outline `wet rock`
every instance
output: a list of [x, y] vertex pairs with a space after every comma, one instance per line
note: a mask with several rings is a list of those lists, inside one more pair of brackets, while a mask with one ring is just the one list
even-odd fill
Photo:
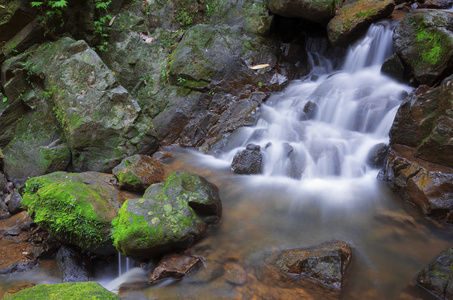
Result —
[[239, 174], [258, 174], [262, 173], [262, 163], [263, 157], [260, 151], [260, 145], [250, 144], [245, 149], [238, 153], [234, 156], [233, 161], [230, 168], [234, 173]]
[[277, 283], [280, 286], [289, 288], [300, 287], [309, 287], [323, 290], [327, 293], [333, 292], [338, 294], [343, 287], [344, 279], [352, 258], [352, 250], [351, 246], [344, 242], [340, 241], [329, 242], [306, 248], [288, 250], [284, 250], [269, 257], [266, 261], [266, 265], [259, 271], [259, 275], [264, 283], [268, 282], [273, 284]]
[[419, 1], [422, 3], [418, 3], [420, 9], [421, 8], [442, 9], [450, 8], [452, 6], [453, 2], [452, 0], [429, 0], [427, 1]]
[[199, 284], [205, 284], [214, 280], [222, 276], [225, 272], [222, 264], [217, 261], [212, 259], [207, 258], [202, 261], [203, 266], [201, 266], [194, 272], [187, 274], [185, 281], [190, 283]]
[[334, 15], [336, 9], [341, 5], [342, 1], [328, 0], [318, 1], [316, 2], [304, 0], [267, 0], [266, 3], [267, 6], [272, 13], [286, 17], [294, 17], [303, 18], [311, 21], [320, 23], [327, 24]]
[[453, 67], [453, 33], [449, 27], [453, 19], [453, 15], [446, 12], [434, 11], [414, 14], [410, 13], [405, 15], [402, 21], [399, 22], [394, 31], [393, 40], [398, 55], [411, 69], [414, 77], [419, 83], [431, 86], [435, 83], [445, 78]]
[[383, 168], [388, 155], [389, 147], [388, 145], [384, 143], [379, 143], [381, 144], [377, 144], [371, 148], [368, 154], [367, 159], [367, 163], [371, 166], [375, 168]]
[[327, 28], [328, 38], [332, 45], [343, 44], [349, 42], [374, 22], [380, 19], [390, 16], [392, 13], [395, 5], [393, 0], [356, 0], [358, 1], [348, 2], [339, 8], [334, 17], [328, 23]]
[[150, 275], [148, 279], [151, 283], [161, 279], [170, 278], [180, 279], [186, 275], [189, 272], [201, 264], [201, 258], [183, 254], [184, 255], [174, 254], [164, 255], [161, 260], [157, 266]]
[[44, 284], [39, 284], [29, 288], [20, 291], [8, 297], [9, 300], [19, 300], [43, 298], [55, 300], [58, 299], [91, 299], [95, 294], [98, 299], [113, 300], [117, 300], [121, 299], [113, 293], [108, 291], [99, 284], [95, 282], [81, 282], [77, 283]]
[[15, 191], [11, 194], [9, 194], [5, 201], [7, 203], [8, 209], [11, 214], [15, 214], [20, 212], [24, 210], [22, 206], [22, 198], [18, 191], [17, 190], [13, 190]]
[[16, 35], [7, 41], [2, 48], [3, 54], [8, 58], [23, 52], [34, 44], [42, 40], [44, 36], [44, 29], [41, 25], [38, 19], [36, 18], [19, 31]]
[[222, 207], [217, 187], [196, 174], [175, 172], [164, 182], [150, 186], [146, 191], [142, 199], [132, 199], [125, 202], [119, 211], [118, 218], [113, 221], [113, 235], [115, 247], [124, 255], [142, 261], [146, 261], [159, 255], [185, 249], [189, 247], [206, 232], [208, 225], [216, 222], [220, 219]]
[[417, 284], [430, 292], [441, 299], [453, 299], [453, 271], [451, 267], [453, 264], [453, 248], [450, 248], [443, 251], [438, 255], [421, 271], [417, 275], [415, 279]]
[[453, 222], [453, 169], [424, 161], [413, 156], [416, 149], [400, 145], [394, 145], [390, 147], [389, 157], [384, 170], [380, 175], [380, 179], [386, 180], [394, 191], [398, 193], [405, 201], [418, 207], [425, 215], [443, 220], [446, 222]]
[[15, 272], [20, 272], [28, 270], [33, 267], [38, 263], [38, 259], [45, 258], [49, 258], [49, 255], [54, 255], [58, 249], [60, 245], [48, 238], [48, 234], [35, 226], [31, 226], [33, 222], [26, 212], [21, 212], [7, 219], [0, 220], [0, 275], [8, 275]]
[[162, 164], [158, 161], [148, 156], [138, 154], [133, 156], [123, 159], [121, 163], [112, 170], [112, 172], [118, 179], [120, 187], [124, 189], [143, 192], [152, 184], [161, 182], [164, 178], [164, 169]]
[[309, 101], [304, 105], [303, 112], [305, 113], [305, 117], [300, 120], [302, 120], [313, 119], [317, 111], [318, 107], [318, 106], [315, 102]]
[[93, 172], [79, 173], [56, 172], [51, 174], [29, 179], [20, 191], [23, 197], [22, 202], [37, 224], [47, 230], [51, 235], [65, 243], [77, 246], [91, 252], [103, 255], [112, 254], [116, 252], [113, 246], [110, 236], [111, 221], [116, 217], [120, 206], [121, 194], [115, 186], [116, 180], [113, 175]]
[[61, 274], [62, 282], [84, 282], [92, 280], [92, 276], [88, 266], [89, 261], [84, 261], [83, 254], [63, 245], [57, 253], [56, 257], [57, 261]]
[[405, 66], [397, 54], [394, 54], [388, 58], [383, 64], [381, 68], [381, 73], [385, 74], [397, 80], [402, 81], [403, 81], [408, 78], [408, 73]]

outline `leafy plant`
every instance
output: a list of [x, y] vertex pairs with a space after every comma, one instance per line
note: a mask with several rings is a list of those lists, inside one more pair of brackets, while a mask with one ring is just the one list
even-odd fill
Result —
[[7, 102], [7, 97], [3, 97], [3, 101], [2, 99], [3, 103]]
[[177, 80], [178, 85], [185, 85], [187, 80], [181, 77], [180, 76]]

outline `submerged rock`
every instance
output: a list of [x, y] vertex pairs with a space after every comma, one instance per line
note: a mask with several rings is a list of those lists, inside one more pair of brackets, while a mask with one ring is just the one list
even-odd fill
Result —
[[378, 20], [389, 16], [393, 11], [395, 5], [393, 0], [357, 0], [351, 2], [349, 1], [344, 5], [340, 7], [335, 15], [335, 17], [330, 20], [327, 27], [328, 38], [332, 45], [344, 44], [350, 41], [369, 26], [369, 25]]
[[162, 163], [148, 156], [138, 154], [133, 156], [123, 159], [121, 163], [112, 170], [112, 172], [118, 179], [120, 187], [124, 189], [143, 192], [152, 184], [161, 182], [164, 178], [164, 169]]
[[119, 191], [111, 184], [116, 182], [115, 178], [111, 175], [93, 172], [82, 173], [78, 174], [62, 172], [57, 172], [28, 180], [21, 190], [23, 198], [22, 202], [36, 223], [47, 230], [52, 236], [69, 245], [74, 245], [91, 252], [105, 255], [115, 253], [110, 234], [111, 222], [117, 215], [120, 205], [120, 198]]
[[389, 147], [388, 145], [384, 143], [379, 143], [381, 144], [377, 144], [371, 148], [368, 154], [367, 159], [367, 163], [371, 166], [375, 168], [383, 168], [388, 155]]
[[99, 284], [91, 281], [91, 282], [70, 283], [50, 284], [39, 284], [29, 288], [25, 289], [7, 297], [4, 299], [15, 300], [44, 299], [54, 300], [71, 299], [92, 299], [119, 300], [120, 298], [113, 293], [107, 290]]
[[341, 241], [336, 241], [328, 243], [323, 243], [312, 247], [297, 249], [285, 250], [273, 255], [266, 260], [266, 264], [260, 271], [259, 275], [264, 282], [271, 282], [287, 288], [299, 286], [324, 289], [327, 293], [331, 292], [338, 293], [343, 287], [344, 279], [352, 258], [352, 249], [350, 245]]
[[410, 68], [416, 80], [422, 84], [432, 85], [441, 80], [450, 74], [453, 67], [453, 30], [452, 25], [453, 19], [453, 15], [446, 12], [434, 11], [430, 11], [417, 14], [410, 13], [405, 15], [402, 21], [399, 22], [395, 29], [393, 38], [396, 51], [399, 56]]
[[260, 151], [260, 146], [253, 144], [248, 144], [246, 148], [240, 152], [239, 152], [234, 156], [233, 161], [230, 168], [234, 173], [239, 174], [258, 174], [262, 173], [262, 163], [263, 157]]
[[453, 299], [453, 272], [452, 268], [453, 262], [453, 248], [450, 248], [443, 251], [438, 255], [421, 271], [417, 275], [415, 279], [417, 284], [430, 292], [436, 296], [442, 299]]
[[113, 223], [113, 237], [115, 247], [124, 255], [138, 260], [145, 261], [162, 254], [185, 249], [189, 247], [206, 232], [208, 225], [219, 221], [222, 209], [217, 187], [196, 174], [174, 172], [165, 182], [152, 185], [147, 189], [142, 199], [131, 199], [125, 202], [119, 212], [118, 216]]

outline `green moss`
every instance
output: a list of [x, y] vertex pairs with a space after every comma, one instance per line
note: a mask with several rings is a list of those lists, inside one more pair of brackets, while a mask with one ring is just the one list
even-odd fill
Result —
[[102, 209], [106, 209], [106, 205], [101, 196], [97, 191], [80, 182], [52, 182], [48, 180], [40, 178], [33, 178], [28, 181], [22, 191], [23, 195], [22, 204], [27, 207], [29, 213], [37, 224], [47, 229], [52, 236], [75, 244], [85, 248], [97, 248], [109, 238], [104, 233], [110, 224], [92, 208], [93, 202]]
[[97, 283], [95, 282], [80, 282], [74, 283], [49, 284], [40, 284], [30, 288], [25, 289], [7, 297], [4, 299], [13, 300], [27, 300], [32, 299], [39, 300], [41, 299], [46, 300], [70, 300], [75, 299], [108, 300], [120, 299], [114, 293], [110, 292]]

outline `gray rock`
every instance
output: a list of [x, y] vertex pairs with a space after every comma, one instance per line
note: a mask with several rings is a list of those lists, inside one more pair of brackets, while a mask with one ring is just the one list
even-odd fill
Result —
[[58, 266], [61, 274], [62, 282], [84, 282], [93, 280], [90, 270], [89, 272], [89, 261], [80, 253], [66, 246], [62, 246], [57, 253], [56, 257]]
[[267, 0], [266, 4], [272, 13], [286, 17], [294, 17], [303, 18], [311, 21], [320, 23], [327, 24], [334, 15], [337, 8], [341, 5], [342, 1], [332, 0], [313, 1], [305, 0]]
[[375, 168], [380, 168], [384, 167], [384, 164], [387, 159], [388, 155], [389, 147], [388, 145], [384, 143], [379, 143], [381, 144], [377, 144], [371, 148], [369, 152], [367, 157], [367, 161], [369, 165]]
[[20, 194], [19, 194], [16, 189], [11, 195], [11, 196], [7, 204], [9, 212], [12, 214], [15, 214], [20, 212], [23, 211], [22, 204], [22, 198]]
[[442, 299], [453, 299], [453, 271], [451, 267], [453, 264], [453, 248], [450, 248], [443, 251], [438, 255], [421, 271], [417, 275], [415, 279], [416, 283], [436, 296]]
[[260, 151], [260, 145], [248, 144], [246, 149], [239, 152], [234, 156], [233, 161], [230, 168], [234, 173], [239, 174], [258, 174], [262, 173], [262, 163], [263, 157]]

